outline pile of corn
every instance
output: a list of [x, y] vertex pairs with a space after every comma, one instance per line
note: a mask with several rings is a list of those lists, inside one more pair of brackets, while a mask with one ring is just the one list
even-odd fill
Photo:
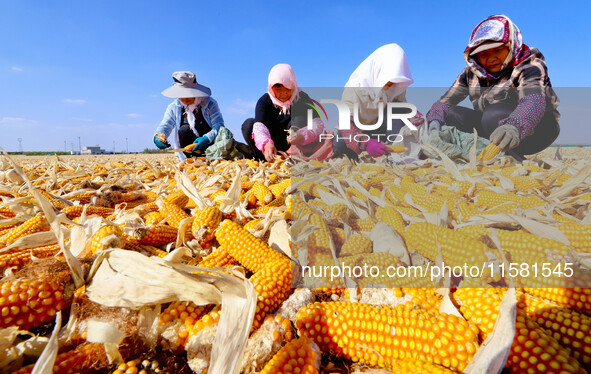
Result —
[[[307, 163], [238, 161], [176, 163], [172, 157], [152, 158], [49, 158], [41, 160], [17, 159], [29, 182], [19, 174], [7, 159], [0, 160], [0, 267], [4, 276], [0, 283], [0, 334], [19, 331], [13, 345], [34, 335], [48, 336], [60, 310], [65, 321], [54, 372], [130, 373], [135, 372], [207, 372], [207, 367], [198, 369], [187, 361], [196, 342], [220, 322], [221, 306], [178, 301], [161, 305], [155, 324], [158, 337], [156, 347], [143, 341], [137, 312], [123, 308], [105, 308], [86, 298], [84, 287], [76, 289], [59, 244], [50, 238], [51, 220], [40, 207], [39, 195], [51, 204], [60, 224], [72, 229], [81, 224], [91, 232], [78, 259], [85, 264], [112, 247], [164, 258], [177, 248], [186, 247], [182, 262], [207, 268], [242, 267], [257, 293], [256, 310], [247, 349], [256, 346], [255, 353], [246, 353], [239, 372], [286, 373], [353, 372], [358, 364], [404, 373], [457, 373], [465, 371], [485, 340], [492, 336], [497, 317], [503, 313], [503, 297], [513, 284], [517, 291], [515, 333], [505, 368], [512, 373], [585, 373], [591, 366], [591, 298], [585, 261], [591, 251], [591, 196], [589, 166], [582, 160], [512, 163], [510, 158], [484, 159], [463, 166], [435, 161], [391, 166], [384, 159], [355, 165], [346, 160]], [[427, 268], [443, 263], [450, 266], [474, 265], [491, 271], [472, 278], [464, 275], [432, 280], [427, 277], [407, 277], [310, 275], [304, 269], [312, 267], [372, 267], [382, 274], [388, 269]], [[85, 323], [67, 329], [68, 315], [72, 309], [87, 319], [105, 314], [127, 335], [119, 345], [120, 359], [107, 355], [103, 344], [86, 341]], [[556, 270], [550, 278], [530, 275], [509, 279], [507, 266], [502, 274], [498, 267], [502, 262], [528, 265], [547, 263], [564, 273], [564, 264], [571, 263], [578, 283], [570, 286]], [[38, 353], [0, 362], [5, 372], [31, 373]], [[275, 248], [272, 231], [286, 221], [291, 227], [290, 248]], [[195, 200], [179, 182], [178, 174], [187, 176], [200, 196]], [[382, 286], [377, 300], [364, 300], [365, 292]], [[456, 313], [443, 304], [448, 297]], [[309, 289], [311, 296], [296, 302]], [[74, 246], [67, 236], [64, 246]]]

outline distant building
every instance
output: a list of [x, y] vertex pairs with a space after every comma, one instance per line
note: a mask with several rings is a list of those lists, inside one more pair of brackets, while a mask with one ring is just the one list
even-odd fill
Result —
[[92, 155], [105, 154], [105, 150], [100, 148], [100, 146], [87, 146], [83, 147], [80, 153], [80, 154], [85, 155]]

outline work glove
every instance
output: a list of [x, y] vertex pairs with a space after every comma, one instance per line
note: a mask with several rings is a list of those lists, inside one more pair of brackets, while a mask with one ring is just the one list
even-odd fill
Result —
[[428, 132], [429, 133], [430, 133], [434, 130], [440, 130], [441, 126], [440, 122], [436, 120], [434, 120], [429, 123]]
[[209, 145], [209, 141], [207, 137], [203, 136], [198, 138], [197, 138], [194, 144], [196, 145], [190, 150], [193, 152], [199, 151], [200, 152], [204, 151], [208, 146]]
[[515, 126], [508, 124], [497, 127], [490, 136], [490, 141], [497, 145], [503, 152], [510, 150], [518, 146], [520, 142], [520, 138], [519, 131]]
[[164, 142], [160, 141], [157, 136], [156, 137], [155, 135], [153, 140], [156, 146], [160, 149], [164, 149], [170, 147], [170, 143], [169, 145], [166, 141]]
[[386, 145], [375, 139], [371, 139], [367, 142], [366, 151], [373, 157], [378, 157], [391, 152], [390, 147], [389, 149]]

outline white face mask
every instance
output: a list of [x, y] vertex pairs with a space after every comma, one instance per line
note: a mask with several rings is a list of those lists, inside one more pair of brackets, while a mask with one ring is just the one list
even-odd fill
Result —
[[395, 98], [399, 96], [405, 92], [406, 88], [405, 86], [398, 86], [394, 85], [387, 88], [383, 88], [381, 93], [382, 99], [383, 101], [390, 102]]

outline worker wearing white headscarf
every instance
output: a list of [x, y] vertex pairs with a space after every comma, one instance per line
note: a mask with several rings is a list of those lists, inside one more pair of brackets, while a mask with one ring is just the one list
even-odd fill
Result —
[[[406, 102], [406, 88], [414, 82], [404, 50], [399, 45], [392, 43], [380, 47], [367, 57], [354, 71], [345, 85], [342, 99], [348, 106], [353, 116], [356, 102], [359, 108], [358, 117], [360, 122], [364, 124], [375, 124], [380, 116], [379, 103], [396, 102]], [[388, 148], [376, 139], [371, 139], [365, 143], [345, 140], [347, 147], [357, 153], [366, 150], [375, 157], [388, 153]], [[340, 131], [344, 137], [353, 136], [363, 132], [356, 128], [352, 120], [350, 130]], [[418, 116], [410, 120], [415, 124], [423, 123], [423, 119]], [[400, 125], [396, 132], [401, 129], [402, 121]], [[385, 126], [381, 131], [385, 133]]]

